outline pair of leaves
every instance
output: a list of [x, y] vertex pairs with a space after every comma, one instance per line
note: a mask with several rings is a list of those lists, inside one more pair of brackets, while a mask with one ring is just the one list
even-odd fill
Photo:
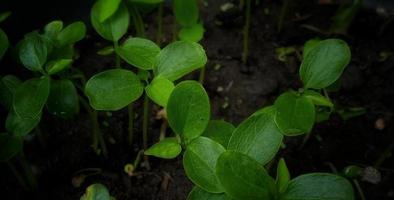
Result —
[[[95, 3], [92, 8], [91, 13], [91, 22], [94, 28], [98, 34], [107, 40], [117, 42], [127, 31], [129, 24], [129, 20], [130, 16], [127, 7], [123, 3], [119, 3], [119, 4], [115, 10], [116, 5], [119, 0], [114, 1], [114, 2], [106, 0], [100, 0]], [[104, 6], [108, 4], [111, 6]]]
[[7, 161], [9, 160], [22, 150], [23, 146], [23, 141], [21, 138], [10, 135], [5, 133], [1, 133], [0, 136], [0, 161]]

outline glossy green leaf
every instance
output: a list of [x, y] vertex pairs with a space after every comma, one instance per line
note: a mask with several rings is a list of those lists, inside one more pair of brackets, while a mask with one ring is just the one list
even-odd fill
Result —
[[82, 200], [111, 200], [111, 197], [108, 190], [104, 185], [100, 184], [92, 184], [86, 189], [85, 194], [79, 199]]
[[54, 60], [47, 62], [46, 66], [45, 67], [46, 70], [49, 75], [55, 74], [61, 71], [62, 71], [68, 67], [74, 61], [71, 59], [60, 59], [58, 60]]
[[0, 30], [0, 60], [3, 57], [9, 46], [9, 43], [8, 38], [5, 32], [1, 29]]
[[4, 12], [0, 13], [0, 22], [2, 22], [8, 18], [12, 13], [9, 11]]
[[300, 71], [300, 75], [303, 82], [305, 88], [321, 89], [327, 87], [333, 83], [339, 78], [350, 61], [351, 55], [350, 50], [348, 46], [344, 41], [337, 39], [328, 39], [320, 42], [311, 50], [311, 52], [307, 53], [301, 65]]
[[191, 72], [195, 70], [204, 66], [207, 62], [207, 58], [204, 50], [202, 46], [196, 43], [189, 42], [183, 41], [178, 41], [168, 45], [161, 51], [157, 57], [156, 64], [154, 71], [156, 76], [161, 76], [170, 80], [174, 81]]
[[167, 106], [167, 112], [169, 124], [176, 134], [180, 135], [186, 143], [197, 137], [201, 135], [207, 126], [210, 119], [210, 107], [209, 98], [207, 94], [202, 85], [195, 81], [184, 81], [177, 85], [171, 94], [168, 101]]
[[243, 200], [272, 199], [276, 193], [275, 183], [273, 179], [267, 173], [262, 165], [253, 159], [248, 156], [238, 152], [231, 151], [227, 151], [220, 156], [217, 162], [216, 169], [216, 173], [224, 189], [226, 194], [235, 199]]
[[132, 71], [121, 69], [112, 69], [97, 74], [90, 78], [86, 84], [85, 89], [85, 93], [89, 100], [92, 107], [97, 110], [104, 110], [113, 111], [118, 110], [126, 106], [132, 102], [136, 100], [141, 96], [143, 91], [143, 87], [138, 77]]
[[145, 70], [149, 70], [153, 69], [155, 62], [156, 57], [159, 53], [161, 49], [153, 42], [149, 40], [141, 38], [129, 38], [118, 48], [116, 50], [117, 54], [129, 64], [141, 69]]
[[199, 137], [194, 140], [188, 145], [183, 158], [183, 164], [186, 174], [191, 181], [195, 184], [207, 191], [213, 193], [220, 193], [225, 192], [216, 176], [216, 170], [215, 168], [219, 157], [225, 150], [223, 146], [216, 142], [208, 138], [204, 137]]
[[202, 135], [203, 136], [207, 137], [219, 143], [224, 147], [227, 148], [230, 139], [235, 129], [234, 125], [223, 120], [211, 120], [208, 125], [208, 126], [205, 130]]
[[264, 113], [250, 117], [240, 124], [233, 133], [228, 145], [228, 150], [237, 151], [249, 156], [257, 161], [262, 165], [268, 163], [276, 154], [279, 150], [280, 146], [282, 142], [283, 136], [280, 131], [277, 127], [275, 123], [274, 119], [271, 115]]
[[283, 193], [286, 191], [290, 181], [290, 174], [284, 159], [282, 157], [279, 161], [277, 168], [276, 184], [279, 192], [280, 193], [282, 194]]
[[44, 28], [44, 35], [45, 35], [53, 40], [55, 40], [58, 34], [62, 31], [63, 27], [63, 22], [59, 20], [55, 20], [47, 24]]
[[274, 104], [277, 111], [277, 115], [276, 116], [275, 121], [278, 127], [282, 132], [284, 134], [288, 136], [292, 136], [310, 132], [312, 128], [315, 121], [315, 107], [312, 101], [309, 99], [300, 95], [295, 92], [292, 91], [281, 94], [277, 99]]
[[129, 13], [126, 6], [122, 4], [119, 5], [119, 7], [113, 15], [106, 20], [102, 22], [100, 20], [100, 7], [99, 2], [96, 2], [93, 6], [92, 10], [91, 11], [91, 22], [94, 28], [100, 36], [110, 41], [118, 41], [127, 31], [129, 24], [129, 20], [130, 18]]
[[352, 186], [349, 181], [342, 177], [336, 175], [323, 173], [313, 173], [311, 174], [301, 175], [290, 181], [286, 193], [279, 199], [284, 200], [335, 200], [354, 200], [354, 194]]
[[47, 42], [44, 38], [36, 33], [36, 34], [32, 33], [34, 34], [29, 34], [25, 36], [25, 37], [21, 42], [19, 50], [19, 56], [20, 60], [24, 66], [28, 69], [32, 71], [41, 71], [43, 70], [43, 66], [47, 60], [48, 53]]
[[181, 153], [182, 149], [181, 145], [179, 143], [178, 139], [175, 137], [169, 137], [171, 138], [166, 138], [160, 141], [152, 146], [143, 153], [146, 155], [148, 155], [166, 159], [172, 159], [176, 157]]
[[17, 137], [19, 137], [23, 138], [31, 132], [39, 123], [41, 119], [41, 113], [39, 113], [37, 117], [33, 118], [23, 118], [18, 115], [13, 111], [15, 110], [11, 110], [8, 115], [6, 121], [5, 125], [8, 132]]
[[3, 77], [2, 76], [0, 83], [0, 102], [7, 110], [11, 110], [12, 108], [13, 97], [16, 90], [22, 82], [20, 79], [12, 75], [7, 75]]
[[81, 40], [85, 37], [86, 33], [86, 27], [84, 23], [80, 21], [76, 22], [75, 22], [65, 27], [57, 36], [57, 45], [60, 47], [68, 45], [71, 45]]
[[309, 99], [313, 102], [314, 105], [319, 106], [325, 106], [331, 108], [335, 107], [334, 106], [330, 99], [327, 98], [321, 94], [312, 90], [307, 90], [303, 92], [302, 95], [303, 96]]
[[272, 115], [270, 116], [275, 117], [277, 113], [276, 109], [274, 105], [269, 106], [265, 107], [264, 107], [260, 109], [251, 115], [259, 115], [264, 113], [267, 114]]
[[310, 52], [311, 52], [313, 48], [317, 46], [321, 40], [322, 39], [315, 38], [313, 39], [311, 39], [307, 41], [304, 45], [303, 52], [303, 59], [305, 59], [306, 55]]
[[50, 94], [47, 103], [47, 108], [50, 113], [57, 116], [65, 118], [70, 118], [79, 111], [79, 103], [78, 94], [76, 89], [74, 85], [71, 81], [67, 79], [61, 80], [55, 80], [51, 81]]
[[189, 194], [187, 198], [187, 200], [230, 200], [232, 199], [225, 194], [223, 193], [217, 194], [219, 193], [210, 193], [204, 190], [197, 186], [195, 186]]
[[44, 77], [30, 79], [26, 81], [19, 86], [15, 92], [13, 102], [13, 107], [15, 112], [19, 117], [24, 118], [36, 118], [40, 115], [43, 108], [49, 95], [50, 89], [50, 82], [48, 77], [42, 76]]
[[173, 11], [177, 22], [181, 25], [185, 27], [191, 26], [197, 23], [199, 16], [199, 12], [197, 2], [196, 0], [173, 0]]
[[5, 133], [1, 133], [0, 136], [0, 161], [7, 161], [9, 160], [22, 150], [23, 146], [23, 142], [21, 138], [18, 138]]
[[97, 9], [99, 22], [103, 22], [109, 18], [116, 12], [119, 7], [120, 3], [121, 5], [121, 0], [98, 0], [97, 3]]
[[172, 82], [167, 79], [159, 77], [157, 77], [153, 79], [153, 80], [145, 89], [146, 93], [149, 97], [151, 99], [157, 104], [166, 108], [168, 100], [172, 92], [175, 87], [173, 82]]
[[178, 35], [180, 39], [180, 40], [192, 42], [198, 42], [202, 39], [204, 35], [204, 31], [205, 31], [203, 26], [201, 23], [197, 23], [189, 27], [183, 27], [180, 31]]

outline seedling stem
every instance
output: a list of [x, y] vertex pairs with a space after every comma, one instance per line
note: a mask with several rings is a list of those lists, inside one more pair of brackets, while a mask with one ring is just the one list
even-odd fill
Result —
[[243, 47], [242, 61], [245, 65], [246, 63], [248, 58], [249, 48], [249, 33], [250, 27], [251, 9], [251, 0], [246, 0], [246, 4], [245, 15], [246, 19], [244, 28], [243, 33], [244, 34]]
[[133, 105], [135, 104], [131, 103], [128, 106], [129, 125], [128, 128], [128, 143], [130, 147], [132, 147], [134, 134], [134, 110]]
[[[120, 61], [120, 57], [116, 52], [115, 57], [116, 68], [121, 68], [120, 64], [121, 60]], [[119, 46], [118, 41], [114, 41], [114, 48], [115, 50], [118, 49]]]
[[[143, 108], [144, 106], [143, 115], [143, 146], [144, 150], [147, 150], [148, 148], [148, 134], [149, 110], [149, 98], [147, 94], [145, 93], [144, 97], [144, 101]], [[148, 156], [144, 156], [144, 160], [146, 168], [149, 170], [150, 170], [150, 166]]]

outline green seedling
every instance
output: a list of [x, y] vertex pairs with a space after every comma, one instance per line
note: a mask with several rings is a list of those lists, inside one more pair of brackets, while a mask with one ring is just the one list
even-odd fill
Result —
[[97, 184], [93, 184], [88, 187], [87, 188], [84, 195], [82, 196], [81, 196], [80, 200], [116, 200], [115, 198], [111, 196], [106, 186], [96, 183]]
[[332, 22], [329, 33], [333, 34], [343, 34], [343, 35], [347, 34], [348, 30], [349, 27], [360, 9], [362, 5], [362, 0], [353, 0], [351, 3], [347, 2], [346, 3], [342, 3], [336, 13], [332, 18]]
[[275, 107], [269, 107], [258, 111], [243, 122], [236, 128], [226, 121], [210, 121], [210, 107], [208, 95], [200, 84], [194, 81], [185, 81], [178, 84], [174, 89], [169, 98], [166, 109], [170, 126], [175, 133], [175, 137], [160, 141], [144, 153], [162, 158], [174, 158], [181, 153], [180, 149], [185, 149], [183, 156], [183, 164], [187, 176], [196, 186], [190, 193], [188, 199], [233, 199], [237, 200], [268, 199], [286, 200], [293, 199], [354, 199], [352, 186], [346, 179], [333, 174], [321, 173], [306, 174], [292, 179], [283, 159], [279, 161], [276, 180], [269, 176], [264, 166], [271, 161], [279, 150], [283, 140], [284, 133], [274, 121], [277, 114]]

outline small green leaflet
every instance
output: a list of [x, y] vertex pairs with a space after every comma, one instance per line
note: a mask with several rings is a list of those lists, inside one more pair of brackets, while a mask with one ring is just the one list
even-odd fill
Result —
[[146, 93], [152, 101], [161, 106], [166, 107], [167, 105], [168, 100], [171, 94], [175, 87], [173, 82], [172, 82], [167, 79], [161, 77], [157, 77], [153, 79], [153, 80], [145, 89]]
[[179, 143], [178, 139], [175, 137], [169, 137], [171, 138], [166, 138], [160, 141], [152, 146], [143, 153], [146, 155], [148, 155], [166, 159], [172, 159], [176, 157], [181, 153], [182, 149], [181, 145]]

